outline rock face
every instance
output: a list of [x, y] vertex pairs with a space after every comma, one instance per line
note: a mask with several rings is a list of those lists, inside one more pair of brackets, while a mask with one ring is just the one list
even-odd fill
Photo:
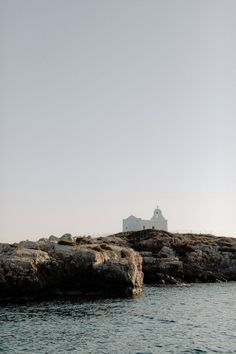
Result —
[[84, 239], [83, 244], [79, 245], [69, 237], [60, 241], [72, 242], [66, 245], [54, 242], [56, 240], [33, 243], [28, 243], [10, 245], [6, 244], [0, 244], [0, 299], [25, 297], [28, 298], [47, 295], [64, 294], [85, 295], [92, 294], [96, 295], [100, 294], [105, 295], [130, 295], [137, 294], [141, 292], [143, 280], [142, 265], [142, 259], [140, 255], [132, 249], [95, 242], [86, 244]]
[[236, 238], [217, 237], [210, 235], [178, 234], [172, 234], [168, 232], [156, 230], [143, 230], [143, 231], [123, 233], [95, 239], [87, 237], [77, 237], [67, 234], [58, 239], [52, 236], [48, 239], [41, 239], [37, 242], [23, 241], [18, 244], [0, 244], [0, 299], [10, 298], [33, 297], [61, 294], [88, 295], [127, 295], [138, 294], [142, 291], [143, 275], [145, 283], [165, 284], [173, 284], [181, 282], [210, 282], [236, 280]]
[[168, 232], [155, 230], [144, 230], [142, 231], [119, 234], [107, 237], [103, 241], [122, 245], [123, 247], [126, 245], [139, 252], [143, 259], [144, 283], [157, 283], [159, 284], [183, 282], [210, 282], [236, 280], [236, 238], [220, 237], [216, 237], [211, 235], [179, 234], [172, 234]]

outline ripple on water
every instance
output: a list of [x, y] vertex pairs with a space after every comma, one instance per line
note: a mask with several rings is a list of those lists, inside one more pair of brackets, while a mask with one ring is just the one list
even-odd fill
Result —
[[226, 283], [222, 284], [197, 284], [190, 287], [158, 287], [150, 286], [146, 287], [143, 295], [132, 299], [96, 299], [89, 301], [84, 300], [66, 299], [58, 301], [35, 303], [28, 303], [17, 305], [12, 304], [0, 306], [0, 352], [11, 353], [92, 353], [107, 354], [134, 353], [138, 354], [161, 353], [192, 353], [236, 353], [236, 283]]

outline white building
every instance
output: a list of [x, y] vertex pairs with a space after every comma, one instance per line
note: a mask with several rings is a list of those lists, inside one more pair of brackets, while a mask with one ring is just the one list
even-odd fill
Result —
[[147, 229], [154, 229], [167, 231], [167, 219], [164, 218], [161, 211], [158, 207], [154, 210], [152, 218], [149, 220], [144, 220], [140, 218], [138, 218], [132, 215], [127, 218], [128, 219], [123, 219], [123, 232], [130, 231], [137, 231]]

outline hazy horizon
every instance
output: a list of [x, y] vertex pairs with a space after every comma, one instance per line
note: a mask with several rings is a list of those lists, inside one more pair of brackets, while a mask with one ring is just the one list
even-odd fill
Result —
[[59, 236], [68, 232], [74, 234], [104, 234], [122, 231], [122, 219], [132, 214], [138, 217], [150, 218], [157, 203], [167, 219], [170, 231], [188, 231], [236, 237], [236, 220], [234, 212], [236, 201], [236, 40], [236, 2], [232, 0], [180, 1], [136, 0], [105, 1], [43, 0], [37, 2], [12, 0], [0, 2], [0, 36], [2, 47], [0, 62], [0, 118], [1, 122], [0, 149], [1, 166], [0, 185], [0, 242], [13, 242], [25, 239], [33, 240], [53, 234]]

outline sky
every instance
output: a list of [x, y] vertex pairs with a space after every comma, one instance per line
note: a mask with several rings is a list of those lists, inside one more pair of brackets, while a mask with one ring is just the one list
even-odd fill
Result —
[[2, 0], [0, 4], [0, 162], [0, 242], [15, 242], [26, 239], [34, 240], [51, 235], [61, 236], [65, 233], [98, 235], [122, 231], [122, 219], [132, 214], [138, 217], [150, 218], [157, 203], [168, 220], [169, 231], [200, 232], [236, 237], [236, 63], [236, 0], [144, 0], [39, 0]]

